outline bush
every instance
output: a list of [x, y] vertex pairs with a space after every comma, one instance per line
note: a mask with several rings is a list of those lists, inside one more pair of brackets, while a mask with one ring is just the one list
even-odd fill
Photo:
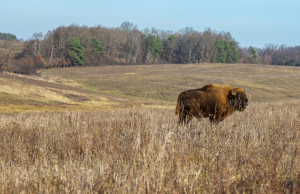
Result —
[[13, 68], [11, 68], [12, 72], [16, 73], [29, 75], [32, 74], [36, 74], [37, 67], [35, 65], [35, 59], [32, 57], [27, 55], [27, 56], [21, 58], [14, 63], [16, 64], [13, 64]]

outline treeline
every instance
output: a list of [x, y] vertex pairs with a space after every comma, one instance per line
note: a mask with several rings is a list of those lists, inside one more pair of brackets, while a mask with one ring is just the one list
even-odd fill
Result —
[[172, 33], [168, 31], [162, 31], [154, 29], [141, 31], [131, 23], [125, 21], [119, 28], [93, 27], [71, 25], [66, 27], [62, 26], [50, 31], [44, 36], [40, 33], [34, 34], [31, 40], [26, 41], [23, 52], [16, 58], [19, 64], [22, 63], [22, 71], [30, 71], [30, 66], [32, 70], [40, 68], [48, 68], [78, 66], [88, 65], [91, 66], [109, 64], [107, 65], [122, 64], [144, 64], [179, 63], [183, 64], [188, 63], [236, 63], [240, 61], [238, 44], [229, 33], [220, 33], [207, 29], [203, 32], [196, 31], [191, 28], [186, 28], [176, 33]]
[[1, 33], [0, 31], [0, 40], [15, 41], [17, 41], [17, 39], [16, 35], [15, 35], [8, 33]]
[[281, 46], [269, 44], [263, 49], [259, 49], [259, 51], [261, 58], [261, 62], [264, 64], [278, 65], [293, 66], [300, 66], [300, 46], [294, 47], [289, 47], [282, 45]]
[[92, 65], [109, 64], [135, 64], [170, 63], [211, 63], [215, 62], [226, 63], [233, 63], [239, 61], [239, 50], [237, 42], [233, 39], [230, 33], [218, 33], [209, 29], [202, 32], [198, 32], [190, 28], [187, 28], [175, 34], [170, 32], [155, 30], [156, 29], [140, 31], [136, 26], [128, 22], [124, 22], [120, 27], [114, 29], [102, 27], [82, 27], [74, 25], [66, 27], [60, 27], [50, 32], [42, 39], [41, 35], [35, 34], [34, 39], [28, 42], [24, 51], [27, 55], [34, 56], [39, 53], [45, 58], [49, 65], [54, 67], [61, 66]]
[[184, 64], [189, 63], [258, 63], [276, 65], [289, 65], [300, 66], [300, 47], [290, 47], [271, 45], [267, 45], [264, 49], [250, 47], [248, 48], [241, 48], [229, 32], [217, 32], [210, 29], [205, 29], [202, 33], [191, 28], [185, 28], [175, 33], [168, 31], [155, 30], [154, 28], [141, 31], [136, 26], [129, 22], [125, 22], [116, 28], [108, 28], [100, 26], [92, 27], [74, 25], [66, 26], [61, 26], [49, 32], [45, 35], [41, 33], [35, 33], [31, 39], [26, 41], [22, 53], [14, 57], [14, 65], [10, 66], [11, 71], [26, 73], [30, 73], [40, 68], [48, 68], [78, 66], [91, 65], [137, 64], [174, 63]]
[[254, 48], [252, 47], [240, 49], [240, 50], [241, 63], [254, 63], [265, 64], [273, 65], [294, 66], [300, 66], [300, 46], [292, 47], [281, 45], [267, 44], [263, 49], [259, 48]]

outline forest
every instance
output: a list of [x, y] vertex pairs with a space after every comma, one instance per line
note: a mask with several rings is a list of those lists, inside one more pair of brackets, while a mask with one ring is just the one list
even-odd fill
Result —
[[[229, 32], [217, 32], [208, 28], [201, 32], [195, 30], [189, 27], [182, 29], [177, 32], [158, 30], [154, 28], [150, 29], [139, 30], [138, 27], [131, 23], [126, 21], [116, 28], [109, 28], [101, 26], [92, 27], [75, 25], [62, 26], [50, 31], [46, 34], [39, 33], [35, 33], [30, 39], [23, 42], [23, 49], [19, 52], [13, 52], [13, 48], [6, 47], [0, 44], [0, 70], [28, 74], [35, 73], [37, 69], [46, 68], [52, 68], [78, 66], [86, 66], [136, 64], [160, 64], [171, 63], [177, 64], [200, 63], [253, 63], [277, 65], [300, 66], [300, 46], [292, 47], [281, 45], [266, 44], [265, 48], [253, 48], [255, 47], [242, 48]], [[15, 35], [7, 33], [0, 33], [0, 41], [13, 42], [18, 41]]]

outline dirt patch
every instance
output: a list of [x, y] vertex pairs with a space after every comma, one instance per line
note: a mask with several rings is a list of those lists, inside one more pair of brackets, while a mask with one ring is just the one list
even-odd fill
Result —
[[91, 99], [88, 97], [79, 95], [71, 94], [65, 94], [64, 96], [68, 98], [73, 101], [78, 102], [90, 101]]

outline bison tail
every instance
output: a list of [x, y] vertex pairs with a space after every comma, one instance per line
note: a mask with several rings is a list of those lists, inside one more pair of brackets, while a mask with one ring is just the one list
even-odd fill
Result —
[[184, 107], [182, 94], [181, 93], [178, 97], [177, 103], [175, 111], [175, 114], [177, 115], [183, 110], [183, 106]]
[[180, 103], [178, 99], [175, 111], [175, 114], [178, 115], [179, 113], [180, 107]]

